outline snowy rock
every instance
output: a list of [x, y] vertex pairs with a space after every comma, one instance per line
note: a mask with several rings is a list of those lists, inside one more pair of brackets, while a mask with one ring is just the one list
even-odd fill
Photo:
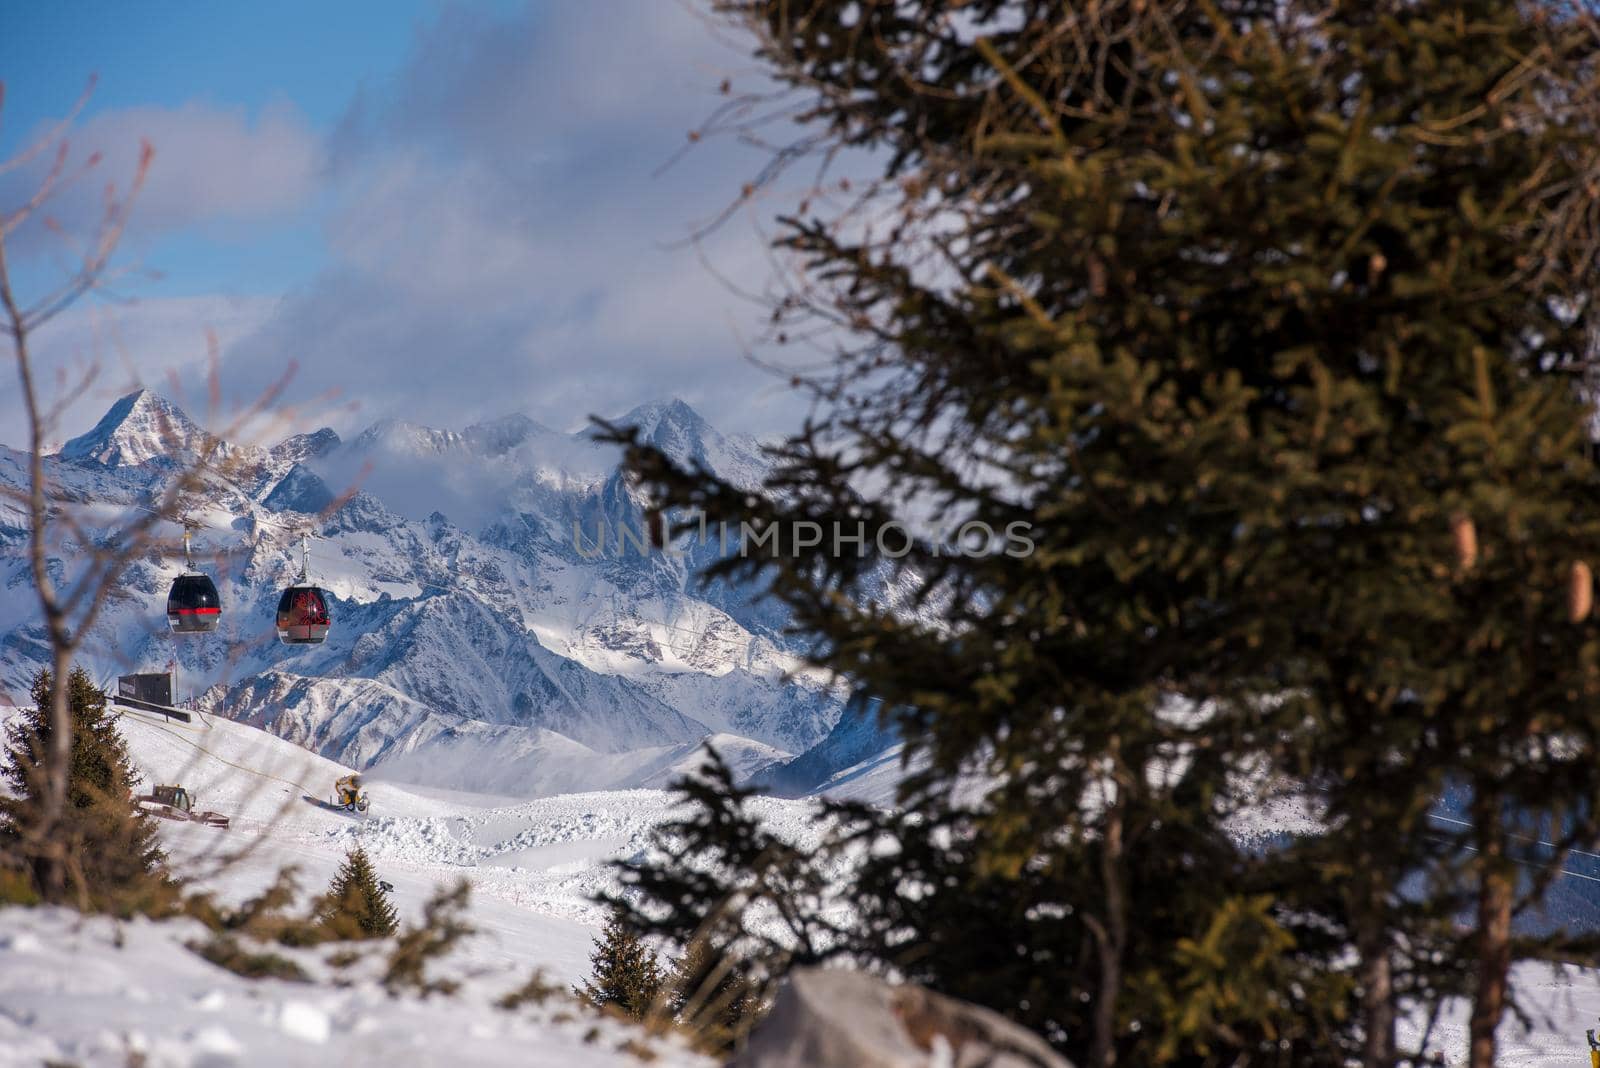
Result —
[[[881, 722], [875, 704], [869, 707], [849, 706], [825, 738], [789, 762], [767, 768], [757, 778], [757, 782], [782, 796], [797, 796], [809, 793], [829, 784], [842, 773], [887, 754], [898, 757], [900, 738], [892, 727]], [[893, 799], [872, 797], [863, 799], [876, 801]]]
[[312, 514], [320, 513], [334, 501], [335, 496], [323, 480], [303, 464], [296, 462], [261, 503], [267, 510], [277, 512], [288, 511]]
[[523, 444], [536, 435], [544, 435], [553, 433], [533, 420], [521, 415], [514, 415], [470, 426], [461, 435], [468, 446], [486, 456], [500, 456]]
[[341, 444], [339, 436], [330, 428], [325, 427], [311, 433], [293, 435], [272, 448], [269, 452], [270, 457], [274, 462], [285, 463], [305, 462], [326, 455]]
[[225, 995], [219, 990], [209, 990], [195, 997], [193, 1005], [196, 1010], [208, 1012], [219, 1012], [226, 1006], [227, 1000]]
[[423, 456], [462, 449], [466, 445], [463, 436], [453, 431], [440, 430], [396, 419], [384, 419], [373, 425], [355, 439], [351, 447], [359, 451], [386, 450], [414, 456]]
[[989, 1010], [911, 985], [896, 986], [859, 972], [816, 969], [797, 969], [779, 994], [771, 1013], [755, 1030], [745, 1051], [731, 1062], [730, 1068], [820, 1068], [838, 1065], [869, 1068], [1069, 1068], [1070, 1064], [1036, 1035]]
[[740, 486], [754, 486], [760, 483], [760, 475], [765, 468], [757, 443], [748, 437], [733, 435], [725, 436], [713, 428], [691, 407], [681, 400], [675, 399], [646, 403], [634, 409], [616, 421], [619, 426], [637, 427], [640, 440], [654, 446], [678, 463], [699, 465], [716, 471]]

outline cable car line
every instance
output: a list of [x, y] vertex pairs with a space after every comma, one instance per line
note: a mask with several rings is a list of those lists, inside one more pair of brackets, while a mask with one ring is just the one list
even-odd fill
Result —
[[[1555, 869], [1554, 874], [1561, 876], [1568, 876], [1582, 880], [1600, 883], [1600, 877], [1577, 872], [1563, 867]], [[1549, 870], [1537, 864], [1512, 857], [1507, 857], [1515, 864], [1538, 871]], [[1452, 843], [1469, 852], [1475, 853], [1480, 852], [1476, 847], [1459, 843]]]
[[[1558, 845], [1533, 836], [1509, 832], [1509, 836], [1522, 841], [1530, 842], [1556, 850], [1563, 849]], [[1470, 822], [1433, 813], [1429, 813], [1427, 818], [1464, 827], [1473, 827]], [[1568, 847], [1564, 851], [1570, 855], [1580, 856], [1600, 861], [1600, 853], [1589, 852], [1572, 847]]]
[[147, 721], [149, 726], [167, 733], [173, 737], [223, 764], [256, 776], [288, 785], [310, 793], [314, 793], [313, 787], [266, 772], [260, 771], [224, 758], [199, 743], [184, 737], [166, 724]]

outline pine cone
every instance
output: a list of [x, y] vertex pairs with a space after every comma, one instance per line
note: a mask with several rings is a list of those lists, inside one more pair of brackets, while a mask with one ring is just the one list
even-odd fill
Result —
[[1470, 571], [1475, 565], [1478, 554], [1478, 547], [1475, 527], [1471, 518], [1463, 513], [1458, 513], [1451, 519], [1451, 528], [1455, 551], [1457, 569], [1462, 572]]
[[1593, 578], [1591, 570], [1585, 561], [1579, 560], [1572, 564], [1569, 573], [1568, 600], [1568, 610], [1569, 620], [1574, 623], [1580, 623], [1587, 619], [1592, 609], [1593, 595]]

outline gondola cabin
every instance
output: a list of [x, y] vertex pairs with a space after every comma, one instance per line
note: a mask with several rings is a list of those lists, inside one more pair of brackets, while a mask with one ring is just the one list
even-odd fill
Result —
[[276, 618], [276, 627], [279, 640], [284, 644], [319, 644], [325, 641], [331, 622], [327, 594], [320, 588], [310, 585], [298, 585], [287, 588], [280, 597]]
[[216, 629], [220, 621], [220, 599], [216, 586], [209, 576], [198, 573], [185, 573], [175, 579], [169, 593], [167, 605], [167, 616], [170, 628], [176, 634], [208, 633]]

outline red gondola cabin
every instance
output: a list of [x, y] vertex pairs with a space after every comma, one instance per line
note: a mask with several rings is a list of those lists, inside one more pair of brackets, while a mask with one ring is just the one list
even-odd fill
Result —
[[331, 622], [327, 594], [319, 587], [308, 585], [297, 585], [284, 590], [277, 607], [276, 624], [279, 641], [285, 644], [319, 644], [325, 641]]

